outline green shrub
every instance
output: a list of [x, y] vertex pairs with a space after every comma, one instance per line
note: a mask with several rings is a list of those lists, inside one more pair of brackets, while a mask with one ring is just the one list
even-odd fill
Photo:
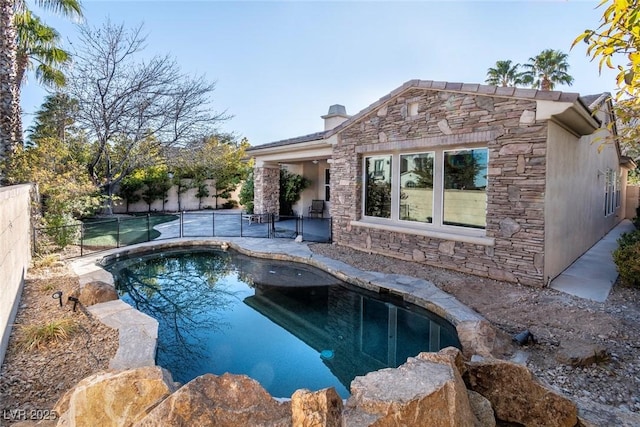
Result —
[[636, 286], [640, 286], [640, 229], [629, 233], [623, 233], [618, 240], [619, 247], [613, 252], [613, 258], [616, 265], [622, 281], [627, 284]]
[[231, 209], [235, 208], [239, 206], [238, 201], [234, 200], [235, 199], [232, 199], [228, 200], [222, 205], [223, 209]]
[[253, 175], [250, 175], [244, 182], [240, 191], [239, 196], [240, 204], [243, 206], [247, 213], [252, 214], [254, 210], [254, 182]]
[[311, 185], [311, 181], [303, 176], [289, 172], [284, 169], [280, 169], [280, 182], [279, 205], [279, 213], [282, 215], [293, 215], [293, 206], [300, 198], [302, 192]]
[[44, 218], [45, 232], [55, 245], [62, 249], [63, 249], [69, 245], [77, 243], [80, 237], [80, 230], [81, 222], [75, 219], [68, 213], [62, 214], [46, 214]]

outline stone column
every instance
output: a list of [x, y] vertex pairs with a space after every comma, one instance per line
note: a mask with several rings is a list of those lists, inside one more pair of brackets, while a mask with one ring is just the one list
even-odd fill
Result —
[[265, 213], [279, 214], [279, 201], [280, 169], [279, 165], [275, 165], [264, 164], [254, 166], [254, 214], [267, 214]]

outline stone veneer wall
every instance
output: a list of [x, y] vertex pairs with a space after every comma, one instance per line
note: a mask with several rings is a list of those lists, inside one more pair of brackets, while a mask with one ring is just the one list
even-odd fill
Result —
[[261, 214], [271, 213], [275, 214], [279, 214], [279, 199], [280, 171], [279, 167], [256, 167], [254, 169], [254, 213]]
[[[536, 286], [543, 286], [544, 206], [547, 122], [535, 123], [536, 101], [418, 89], [414, 89], [386, 102], [338, 134], [339, 142], [334, 148], [331, 170], [333, 203], [331, 208], [334, 240], [337, 244], [473, 274]], [[475, 244], [417, 235], [409, 228], [406, 233], [351, 225], [351, 221], [362, 219], [362, 153], [386, 152], [403, 147], [408, 151], [441, 147], [462, 148], [465, 142], [486, 145], [489, 151], [486, 236], [496, 239], [494, 245]], [[418, 115], [408, 116], [409, 104], [418, 103]]]

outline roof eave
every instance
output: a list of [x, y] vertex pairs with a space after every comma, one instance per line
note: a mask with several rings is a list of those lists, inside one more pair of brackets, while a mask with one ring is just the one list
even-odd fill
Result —
[[253, 147], [249, 150], [247, 150], [247, 154], [252, 157], [270, 154], [275, 154], [294, 151], [301, 151], [319, 147], [323, 147], [331, 144], [324, 138], [321, 139], [287, 144], [270, 147], [263, 147], [259, 146]]

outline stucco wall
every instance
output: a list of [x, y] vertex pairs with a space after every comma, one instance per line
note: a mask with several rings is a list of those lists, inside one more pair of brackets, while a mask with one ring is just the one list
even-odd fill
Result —
[[[287, 164], [286, 167], [288, 171], [299, 174], [307, 178], [311, 181], [311, 185], [301, 193], [300, 199], [293, 207], [294, 211], [299, 215], [307, 216], [308, 212], [313, 200], [324, 200], [325, 195], [324, 176], [324, 170], [330, 167], [326, 160], [319, 160], [316, 165], [310, 161], [296, 164]], [[325, 209], [324, 216], [328, 216], [329, 212], [330, 202], [325, 202]]]
[[546, 222], [545, 233], [546, 237], [545, 254], [545, 280], [553, 279], [601, 238], [625, 216], [621, 206], [613, 214], [605, 217], [604, 207], [605, 193], [605, 171], [609, 168], [619, 173], [620, 169], [615, 147], [611, 144], [604, 144], [604, 129], [592, 135], [579, 138], [555, 123], [549, 122], [549, 142], [547, 150], [547, 171], [548, 181], [545, 199], [545, 214], [550, 220]]
[[637, 213], [636, 209], [640, 206], [640, 186], [629, 186], [626, 188], [625, 199], [625, 218], [632, 219], [636, 217]]
[[[388, 101], [338, 134], [339, 142], [335, 147], [332, 164], [332, 209], [334, 241], [341, 245], [494, 278], [538, 286], [543, 286], [544, 212], [546, 141], [546, 121], [535, 122], [536, 101], [415, 89]], [[416, 152], [427, 149], [457, 149], [471, 146], [488, 148], [487, 224], [484, 239], [468, 239], [442, 227], [433, 229], [426, 224], [422, 233], [397, 227], [385, 229], [385, 225], [369, 226], [366, 218], [362, 218], [362, 159], [365, 154], [380, 152]], [[408, 103], [418, 103], [418, 115], [407, 116]]]
[[12, 324], [17, 310], [27, 269], [31, 260], [31, 236], [30, 217], [31, 185], [18, 185], [9, 187], [0, 187], [0, 308], [0, 364], [2, 363], [7, 347]]

